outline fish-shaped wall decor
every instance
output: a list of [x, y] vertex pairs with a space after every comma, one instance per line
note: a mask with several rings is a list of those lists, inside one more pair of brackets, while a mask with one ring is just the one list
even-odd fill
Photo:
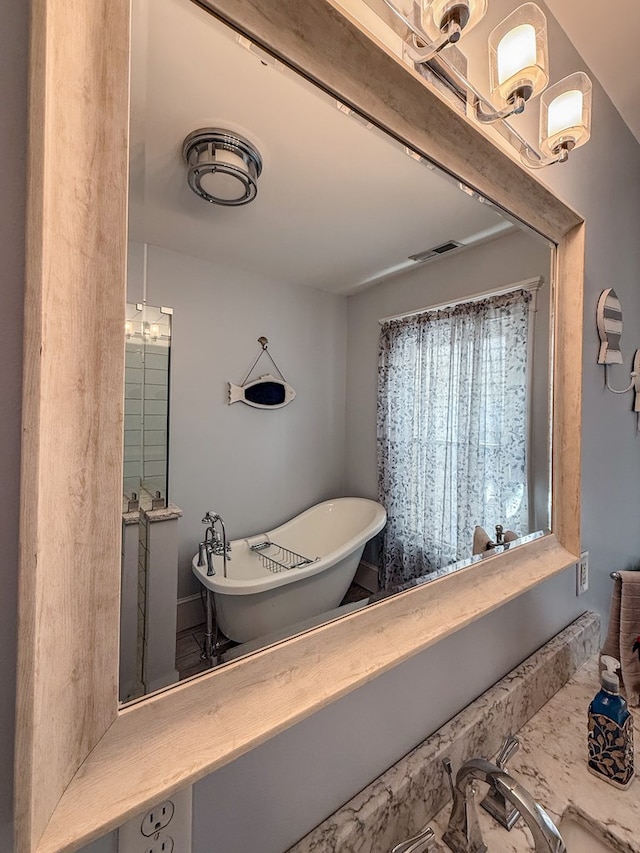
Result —
[[598, 364], [622, 364], [623, 360], [620, 348], [620, 339], [622, 332], [622, 312], [620, 302], [613, 288], [608, 288], [601, 293], [597, 307], [597, 326], [601, 343], [598, 358]]
[[[261, 350], [242, 382], [238, 385], [229, 382], [229, 405], [239, 401], [253, 407], [263, 409], [274, 409], [281, 408], [289, 404], [295, 398], [296, 393], [292, 386], [288, 383], [268, 350], [268, 339], [262, 335], [257, 341], [261, 346]], [[266, 354], [279, 376], [269, 373], [249, 381], [249, 379], [258, 362]]]
[[295, 390], [282, 378], [278, 378], [270, 373], [240, 385], [229, 382], [229, 405], [238, 402], [243, 402], [252, 407], [263, 409], [270, 409], [281, 408], [289, 404], [296, 396]]

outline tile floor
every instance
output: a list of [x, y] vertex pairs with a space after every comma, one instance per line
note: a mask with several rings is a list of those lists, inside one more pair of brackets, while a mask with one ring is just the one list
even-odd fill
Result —
[[[180, 681], [205, 671], [216, 665], [216, 661], [203, 660], [201, 656], [204, 646], [205, 623], [188, 628], [178, 633], [176, 639], [176, 668], [179, 673]], [[340, 606], [361, 601], [370, 597], [371, 593], [353, 582]], [[223, 652], [229, 651], [237, 645], [231, 641], [226, 639]], [[256, 650], [253, 646], [251, 650]]]
[[178, 633], [176, 639], [176, 668], [179, 673], [180, 680], [188, 677], [207, 668], [207, 662], [202, 660], [200, 656], [203, 649], [205, 625], [203, 624], [188, 628]]
[[[216, 665], [216, 661], [205, 660], [201, 657], [204, 647], [205, 622], [186, 629], [178, 633], [176, 639], [176, 668], [179, 673], [179, 679], [182, 680], [205, 671]], [[232, 648], [237, 644], [221, 636], [221, 647], [223, 652]]]

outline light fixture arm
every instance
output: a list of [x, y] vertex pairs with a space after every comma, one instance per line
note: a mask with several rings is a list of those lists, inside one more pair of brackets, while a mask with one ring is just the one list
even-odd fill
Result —
[[[447, 25], [441, 36], [437, 41], [430, 44], [424, 42], [422, 38], [414, 33], [412, 35], [411, 42], [406, 44], [406, 54], [415, 64], [425, 64], [444, 48], [450, 44], [454, 44], [458, 42], [462, 32], [462, 28], [458, 22], [451, 20]], [[417, 43], [422, 41], [422, 45]]]
[[510, 105], [503, 110], [491, 112], [486, 112], [483, 107], [480, 101], [476, 99], [475, 106], [475, 117], [482, 123], [492, 123], [496, 121], [505, 119], [513, 115], [520, 114], [524, 111], [526, 104], [526, 99], [521, 95], [516, 95]]
[[457, 43], [460, 39], [463, 28], [459, 21], [454, 18], [450, 19], [443, 28], [441, 36], [435, 42], [431, 42], [429, 38], [422, 28], [416, 21], [412, 20], [413, 16], [406, 15], [398, 9], [392, 0], [383, 0], [386, 5], [403, 23], [409, 29], [411, 36], [409, 40], [405, 40], [404, 44], [407, 58], [418, 65], [427, 63], [446, 46]]
[[558, 163], [566, 163], [569, 157], [569, 153], [574, 146], [567, 142], [561, 146], [553, 157], [543, 157], [539, 155], [533, 156], [532, 153], [533, 149], [529, 147], [523, 148], [520, 154], [523, 163], [530, 168], [537, 169]]

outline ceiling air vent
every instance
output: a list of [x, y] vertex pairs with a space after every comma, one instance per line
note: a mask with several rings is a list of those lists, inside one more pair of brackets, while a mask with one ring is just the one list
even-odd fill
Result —
[[449, 241], [449, 242], [442, 244], [438, 247], [434, 247], [432, 251], [437, 254], [440, 255], [453, 250], [454, 249], [459, 248], [462, 244], [455, 241]]
[[450, 241], [435, 247], [428, 249], [410, 256], [409, 259], [415, 262], [423, 262], [432, 258], [461, 247], [461, 243], [454, 241]]

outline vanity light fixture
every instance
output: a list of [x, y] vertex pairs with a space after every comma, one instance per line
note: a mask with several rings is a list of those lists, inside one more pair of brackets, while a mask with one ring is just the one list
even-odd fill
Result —
[[[437, 58], [457, 85], [449, 84], [452, 90], [470, 104], [475, 118], [482, 124], [503, 122], [509, 136], [517, 145], [522, 162], [530, 168], [539, 168], [567, 160], [570, 151], [586, 143], [590, 137], [592, 84], [584, 71], [572, 74], [545, 90], [549, 80], [546, 16], [534, 2], [526, 2], [518, 7], [493, 29], [488, 40], [490, 92], [489, 100], [480, 94], [461, 72], [442, 55]], [[383, 0], [410, 30], [404, 45], [404, 57], [417, 65], [426, 65], [448, 45], [455, 44], [485, 16], [489, 0]], [[544, 92], [541, 98], [539, 152], [504, 121], [523, 112], [528, 102]]]
[[238, 206], [246, 204], [254, 200], [257, 194], [257, 180], [262, 170], [262, 158], [256, 148], [245, 138], [231, 131], [218, 128], [202, 128], [191, 133], [185, 138], [182, 149], [183, 157], [188, 167], [188, 183], [193, 192], [208, 202], [228, 206]]

